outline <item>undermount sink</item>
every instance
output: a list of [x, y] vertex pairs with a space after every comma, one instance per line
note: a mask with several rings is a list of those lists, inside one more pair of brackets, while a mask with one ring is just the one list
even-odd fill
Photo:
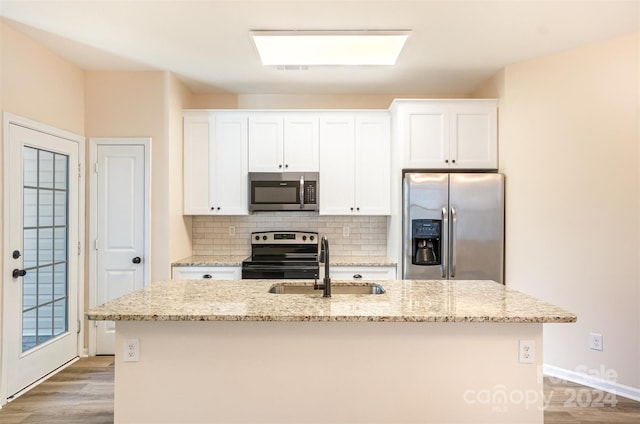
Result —
[[[376, 283], [331, 283], [331, 295], [352, 294], [358, 295], [363, 294], [384, 294], [385, 292], [384, 288], [380, 285]], [[322, 290], [314, 290], [313, 284], [302, 284], [278, 283], [270, 287], [269, 293], [278, 294], [318, 294], [322, 295]]]

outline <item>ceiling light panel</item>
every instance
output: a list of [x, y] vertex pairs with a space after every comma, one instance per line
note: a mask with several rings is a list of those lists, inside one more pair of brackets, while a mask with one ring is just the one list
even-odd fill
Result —
[[409, 31], [252, 31], [251, 35], [263, 65], [272, 66], [297, 65], [394, 65], [409, 35]]

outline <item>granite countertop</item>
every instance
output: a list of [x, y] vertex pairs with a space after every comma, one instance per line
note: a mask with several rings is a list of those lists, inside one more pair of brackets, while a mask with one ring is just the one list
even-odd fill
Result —
[[[222, 255], [206, 256], [192, 256], [173, 262], [171, 266], [241, 266], [243, 260], [247, 259], [248, 256], [230, 255]], [[396, 263], [385, 257], [349, 256], [331, 256], [331, 266], [396, 266]]]
[[378, 267], [386, 266], [396, 266], [396, 262], [392, 261], [386, 257], [379, 257], [357, 256], [331, 256], [331, 266], [380, 266]]
[[[273, 284], [313, 284], [313, 281], [255, 280], [214, 281], [202, 280], [170, 280], [156, 283], [92, 309], [85, 314], [91, 320], [140, 321], [290, 321], [379, 322], [488, 322], [519, 323], [555, 323], [576, 322], [576, 316], [568, 311], [511, 289], [492, 281], [441, 281], [411, 280], [379, 281], [387, 293], [376, 295], [337, 294], [330, 298], [323, 298], [321, 293], [304, 295], [267, 293]], [[334, 286], [341, 283], [333, 280]], [[341, 282], [344, 284], [366, 284]]]

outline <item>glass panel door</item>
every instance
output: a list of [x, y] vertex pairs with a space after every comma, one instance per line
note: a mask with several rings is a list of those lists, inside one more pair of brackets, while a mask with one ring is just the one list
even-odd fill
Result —
[[68, 261], [67, 242], [68, 236], [69, 156], [31, 147], [24, 146], [23, 151], [23, 215], [24, 269], [27, 273], [23, 278], [22, 305], [22, 352], [25, 352], [54, 338], [68, 331]]
[[44, 131], [33, 129], [27, 125], [40, 125], [29, 121], [22, 125], [9, 121], [5, 126], [4, 150], [5, 154], [4, 180], [12, 183], [4, 186], [3, 199], [7, 212], [4, 221], [11, 257], [4, 263], [12, 277], [2, 285], [2, 341], [6, 355], [2, 355], [2, 371], [6, 370], [0, 382], [0, 406], [12, 396], [78, 356], [80, 323], [78, 296], [79, 292], [80, 248], [80, 177], [79, 166], [80, 148], [83, 138], [49, 127]]

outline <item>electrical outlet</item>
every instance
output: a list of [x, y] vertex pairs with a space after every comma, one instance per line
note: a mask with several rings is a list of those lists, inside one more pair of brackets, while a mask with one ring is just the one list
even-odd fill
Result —
[[234, 236], [236, 235], [236, 231], [234, 226], [229, 226], [228, 228], [228, 232], [229, 236]]
[[123, 362], [139, 362], [139, 343], [138, 339], [126, 339], [124, 341]]
[[589, 336], [589, 348], [592, 350], [603, 351], [603, 338], [601, 334], [594, 333], [590, 333]]
[[535, 340], [519, 340], [519, 363], [534, 363], [535, 359]]
[[343, 237], [348, 237], [350, 233], [350, 227], [348, 226], [344, 226], [343, 229]]

